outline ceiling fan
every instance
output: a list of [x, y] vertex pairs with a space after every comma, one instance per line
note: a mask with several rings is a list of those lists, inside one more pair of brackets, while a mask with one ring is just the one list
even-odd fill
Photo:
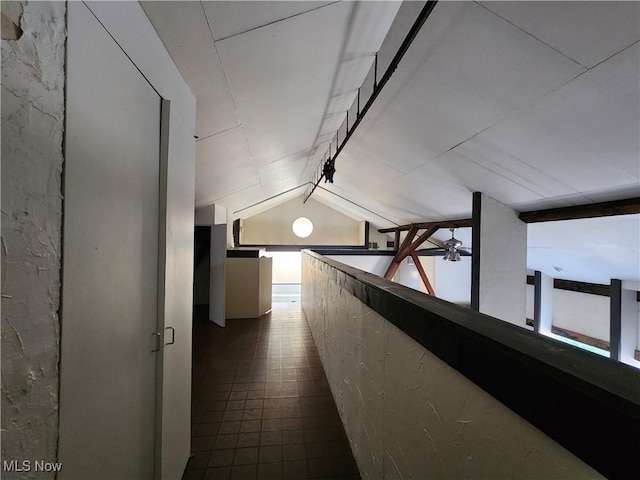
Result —
[[443, 256], [443, 260], [455, 262], [460, 261], [462, 256], [470, 256], [471, 254], [466, 247], [462, 247], [462, 242], [454, 237], [454, 232], [455, 228], [448, 228], [451, 232], [451, 238], [444, 241], [444, 247], [430, 248], [421, 250], [421, 251], [431, 255]]
[[451, 239], [444, 241], [446, 251], [443, 256], [443, 260], [447, 260], [455, 262], [460, 261], [461, 257], [459, 250], [462, 249], [462, 242], [454, 237], [454, 228], [450, 228], [451, 234]]

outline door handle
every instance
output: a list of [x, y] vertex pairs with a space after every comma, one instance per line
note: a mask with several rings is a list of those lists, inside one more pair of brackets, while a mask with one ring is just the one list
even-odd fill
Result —
[[167, 345], [173, 345], [175, 342], [175, 329], [172, 327], [165, 327], [165, 330], [171, 330], [172, 335], [171, 340], [170, 342], [164, 344]]

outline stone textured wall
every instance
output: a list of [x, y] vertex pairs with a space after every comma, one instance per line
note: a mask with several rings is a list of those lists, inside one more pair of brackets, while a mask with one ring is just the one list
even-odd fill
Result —
[[559, 478], [602, 478], [598, 473], [431, 353], [340, 286], [328, 265], [321, 269], [315, 259], [303, 253], [302, 304], [363, 479], [519, 478], [544, 479]]
[[[1, 115], [2, 119], [2, 206], [1, 227], [2, 279], [2, 460], [35, 461], [53, 461], [56, 457], [58, 433], [58, 393], [60, 268], [61, 262], [61, 175], [63, 163], [65, 18], [65, 2], [2, 2], [2, 23], [12, 26], [3, 36], [2, 45]], [[53, 478], [53, 474], [32, 471], [27, 473], [3, 473], [3, 478]]]

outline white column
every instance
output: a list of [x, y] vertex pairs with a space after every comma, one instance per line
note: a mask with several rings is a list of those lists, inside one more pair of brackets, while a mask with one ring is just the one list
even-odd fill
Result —
[[518, 212], [479, 192], [474, 192], [473, 201], [472, 284], [472, 307], [480, 312], [526, 328], [526, 256], [527, 226], [518, 217]]
[[226, 263], [227, 241], [227, 210], [215, 204], [214, 209], [214, 220], [211, 232], [210, 271], [210, 288], [209, 319], [215, 323], [223, 327], [226, 325], [225, 305], [226, 289]]
[[227, 242], [227, 210], [217, 205], [212, 204], [195, 210], [195, 224], [202, 226], [211, 226], [209, 266], [210, 264], [209, 287], [209, 319], [218, 325], [224, 327], [226, 323], [225, 314], [225, 273]]
[[551, 334], [553, 315], [553, 298], [554, 278], [539, 271], [535, 271], [534, 286], [534, 331], [546, 335]]

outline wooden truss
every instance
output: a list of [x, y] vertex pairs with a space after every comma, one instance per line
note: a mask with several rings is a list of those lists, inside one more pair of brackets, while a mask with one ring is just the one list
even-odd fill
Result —
[[[435, 292], [420, 262], [416, 252], [417, 248], [427, 240], [441, 228], [466, 227], [470, 227], [472, 223], [470, 219], [420, 223], [400, 226], [393, 228], [378, 230], [383, 233], [395, 232], [394, 241], [394, 249], [396, 253], [384, 276], [385, 279], [391, 280], [396, 273], [402, 261], [406, 258], [410, 256], [413, 260], [422, 281], [429, 295], [435, 296]], [[400, 234], [403, 230], [408, 232], [400, 245]], [[419, 230], [425, 231], [416, 238]]]

